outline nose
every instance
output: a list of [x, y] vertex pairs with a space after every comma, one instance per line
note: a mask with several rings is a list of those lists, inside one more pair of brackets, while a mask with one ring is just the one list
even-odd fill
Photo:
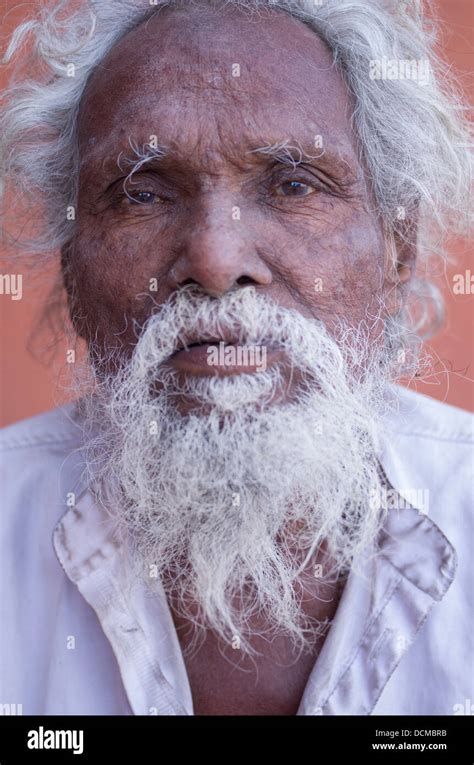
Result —
[[223, 203], [222, 199], [214, 201], [208, 199], [205, 208], [188, 218], [180, 239], [177, 257], [169, 272], [169, 287], [174, 290], [186, 284], [196, 284], [210, 296], [218, 297], [242, 285], [267, 286], [272, 283], [272, 274], [268, 266], [261, 258], [255, 245], [255, 229], [246, 225], [245, 220], [240, 219], [238, 208], [232, 205], [231, 201]]

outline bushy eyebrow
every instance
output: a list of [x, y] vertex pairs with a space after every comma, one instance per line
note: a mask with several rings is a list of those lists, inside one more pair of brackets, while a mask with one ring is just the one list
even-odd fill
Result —
[[278, 142], [251, 149], [246, 153], [251, 154], [263, 155], [261, 157], [270, 157], [279, 162], [292, 165], [294, 169], [299, 165], [303, 163], [311, 164], [314, 160], [319, 159], [324, 155], [324, 149], [321, 148], [318, 153], [313, 155], [305, 151], [297, 141], [290, 145], [289, 138]]
[[[169, 150], [166, 146], [156, 143], [144, 143], [141, 149], [129, 136], [129, 141], [132, 151], [132, 156], [127, 156], [122, 150], [117, 157], [117, 165], [121, 171], [125, 172], [126, 167], [129, 171], [126, 180], [131, 180], [132, 175], [139, 170], [145, 165], [153, 161], [161, 160], [169, 154]], [[123, 165], [127, 166], [124, 168]]]
[[285, 139], [250, 149], [246, 154], [252, 154], [268, 160], [270, 158], [275, 162], [291, 166], [294, 170], [300, 165], [308, 165], [324, 175], [329, 181], [342, 190], [350, 187], [360, 178], [361, 168], [341, 153], [326, 147], [314, 147], [314, 151], [304, 149], [299, 141], [295, 139]]

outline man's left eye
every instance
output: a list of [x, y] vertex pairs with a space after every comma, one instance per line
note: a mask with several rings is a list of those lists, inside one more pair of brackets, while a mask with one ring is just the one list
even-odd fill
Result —
[[296, 196], [301, 197], [308, 196], [314, 193], [317, 190], [312, 186], [303, 182], [292, 180], [279, 184], [277, 188], [277, 194], [281, 196]]

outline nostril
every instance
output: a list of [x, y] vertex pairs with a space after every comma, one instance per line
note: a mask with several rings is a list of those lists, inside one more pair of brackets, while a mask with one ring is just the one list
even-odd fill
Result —
[[255, 284], [255, 280], [250, 277], [246, 276], [241, 276], [243, 277], [239, 277], [236, 281], [236, 285], [243, 286], [251, 284]]
[[183, 287], [189, 285], [194, 285], [198, 286], [198, 284], [194, 279], [190, 278], [189, 278], [185, 280], [178, 285], [179, 287]]

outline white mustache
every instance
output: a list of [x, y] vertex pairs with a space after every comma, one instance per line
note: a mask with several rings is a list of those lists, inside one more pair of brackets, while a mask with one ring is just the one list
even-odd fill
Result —
[[[309, 370], [318, 366], [322, 354], [327, 352], [327, 345], [319, 346], [321, 338], [328, 336], [323, 323], [316, 319], [305, 318], [295, 309], [284, 308], [252, 287], [247, 287], [237, 291], [227, 293], [218, 299], [210, 297], [192, 284], [176, 292], [162, 305], [157, 307], [142, 325], [136, 325], [137, 338], [143, 338], [142, 356], [146, 356], [147, 362], [154, 358], [154, 364], [158, 367], [176, 352], [198, 343], [223, 343], [242, 348], [275, 348], [282, 351], [288, 358], [288, 362]], [[332, 349], [332, 362], [340, 367], [344, 362], [336, 344]], [[307, 358], [308, 334], [312, 338], [313, 358]], [[306, 348], [306, 355], [299, 352], [301, 348]]]

